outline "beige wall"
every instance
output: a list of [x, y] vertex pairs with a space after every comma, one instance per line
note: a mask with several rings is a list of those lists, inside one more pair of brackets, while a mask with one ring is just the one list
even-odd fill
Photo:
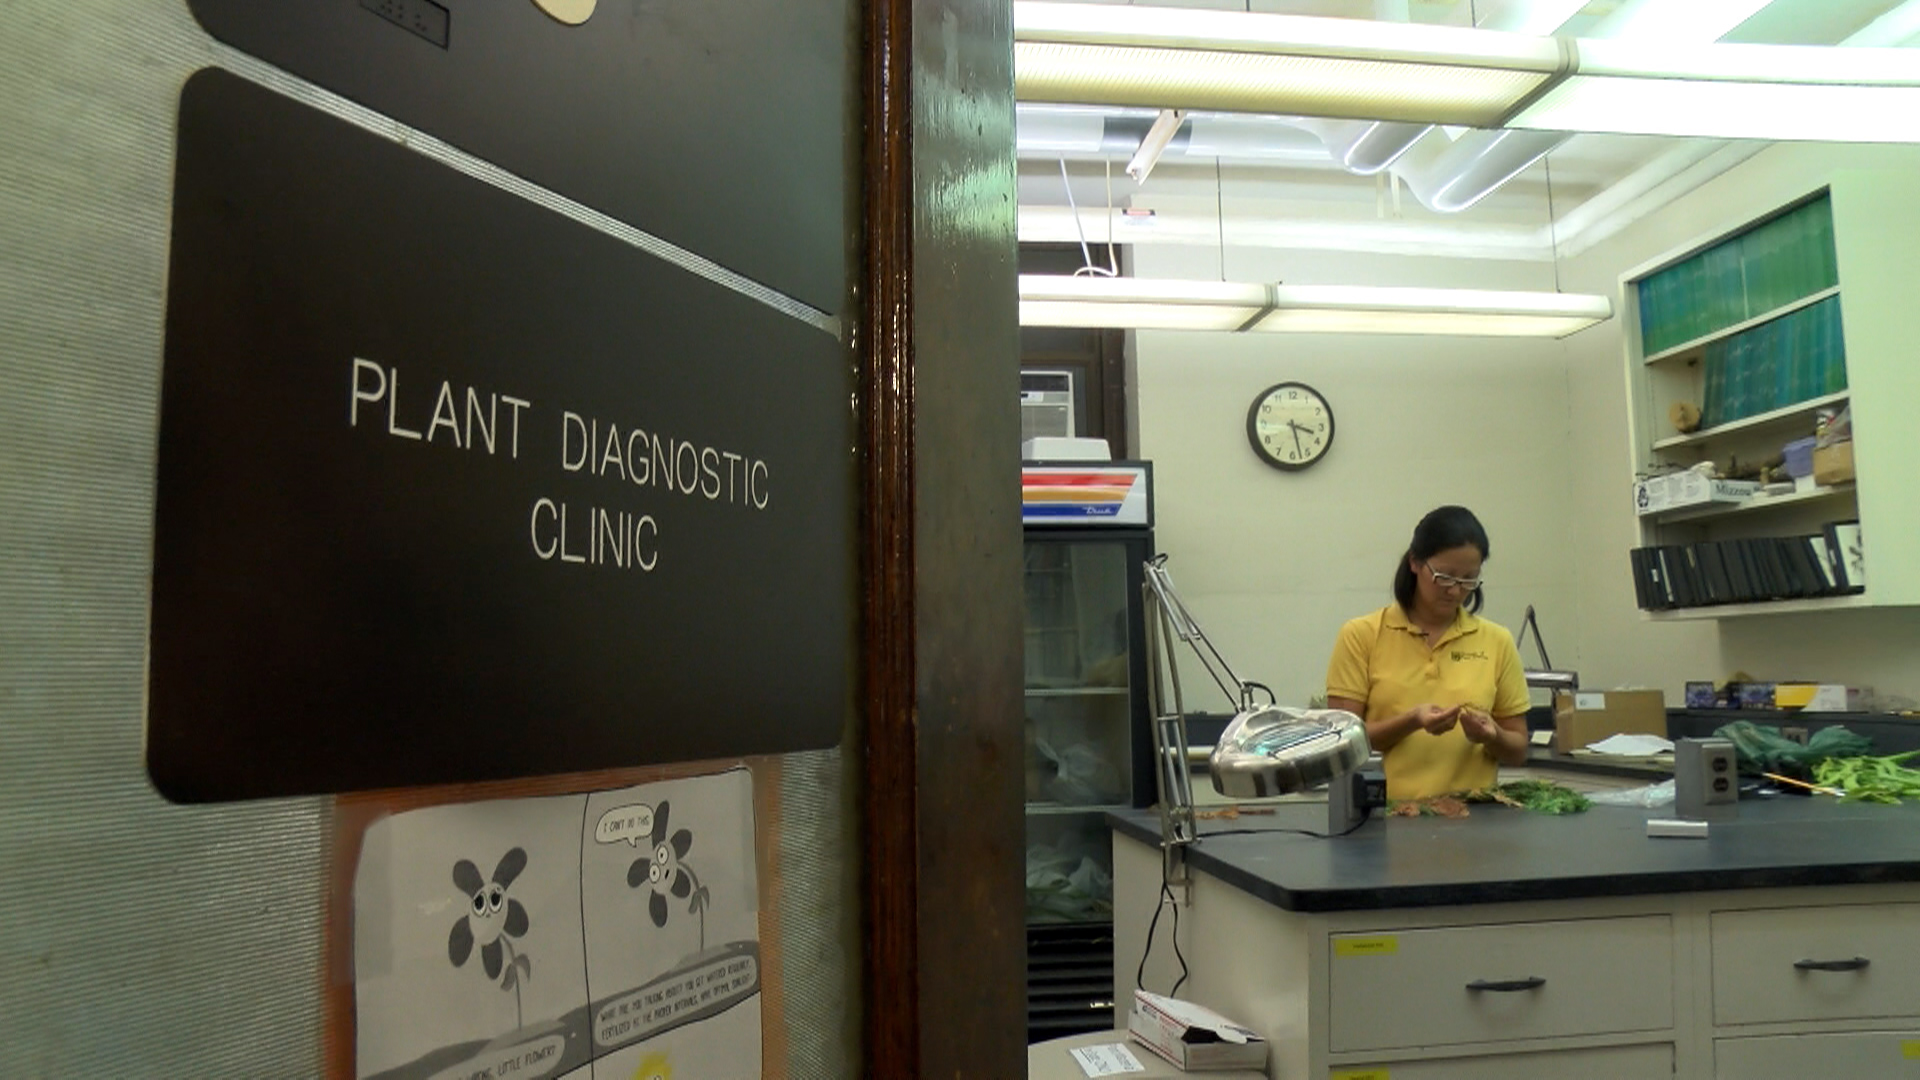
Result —
[[[1627, 436], [1623, 326], [1616, 320], [1568, 340], [1566, 354], [1571, 411], [1567, 487], [1582, 494], [1573, 499], [1567, 550], [1579, 614], [1575, 654], [1585, 683], [1596, 687], [1628, 684], [1660, 687], [1675, 701], [1687, 679], [1723, 679], [1738, 669], [1763, 679], [1808, 678], [1871, 685], [1884, 692], [1920, 699], [1920, 609], [1889, 609], [1669, 623], [1648, 622], [1636, 611], [1624, 554], [1637, 540], [1625, 491], [1634, 463]], [[1739, 224], [1820, 185], [1834, 170], [1896, 165], [1920, 169], [1920, 149], [1783, 145], [1767, 149], [1737, 168], [1649, 215], [1561, 266], [1565, 288], [1616, 295], [1621, 273], [1702, 237]]]
[[[1141, 456], [1153, 460], [1156, 478], [1156, 539], [1188, 607], [1240, 676], [1272, 685], [1282, 702], [1300, 704], [1321, 690], [1334, 634], [1343, 621], [1390, 600], [1390, 576], [1418, 518], [1434, 506], [1454, 502], [1473, 508], [1488, 528], [1492, 549], [1486, 614], [1516, 630], [1526, 604], [1537, 606], [1551, 646], [1571, 656], [1575, 640], [1574, 592], [1566, 550], [1569, 401], [1562, 344], [1550, 341], [1313, 335], [1141, 332], [1135, 344]], [[1552, 288], [1550, 264], [1230, 249], [1226, 262], [1233, 280], [1283, 280], [1289, 283], [1469, 284], [1492, 288]], [[1259, 462], [1245, 439], [1245, 414], [1256, 393], [1284, 379], [1307, 382], [1330, 398], [1337, 431], [1328, 458], [1303, 473], [1282, 473]], [[1159, 247], [1138, 250], [1133, 271], [1142, 276], [1218, 277], [1220, 257], [1213, 249]], [[1226, 700], [1214, 692], [1201, 698], [1201, 708], [1220, 709]]]

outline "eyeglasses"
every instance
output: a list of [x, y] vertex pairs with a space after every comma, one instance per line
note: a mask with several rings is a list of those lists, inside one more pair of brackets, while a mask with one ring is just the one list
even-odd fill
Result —
[[1466, 592], [1470, 593], [1480, 588], [1483, 580], [1479, 578], [1463, 578], [1437, 571], [1429, 564], [1423, 564], [1437, 587], [1445, 588], [1458, 588]]

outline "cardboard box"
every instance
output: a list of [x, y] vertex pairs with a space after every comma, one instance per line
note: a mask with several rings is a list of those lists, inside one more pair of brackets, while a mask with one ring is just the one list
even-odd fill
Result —
[[1817, 684], [1804, 708], [1804, 712], [1864, 712], [1864, 695], [1871, 692], [1871, 688], [1849, 686], [1841, 684]]
[[[1161, 1058], [1124, 1031], [1107, 1030], [1029, 1044], [1027, 1080], [1087, 1080], [1089, 1068], [1073, 1055], [1092, 1051], [1093, 1059], [1112, 1069], [1117, 1064], [1126, 1071], [1106, 1073], [1120, 1080], [1170, 1080], [1190, 1074]], [[1263, 1068], [1206, 1071], [1207, 1080], [1268, 1080]], [[1128, 1066], [1118, 1052], [1122, 1047], [1137, 1065], [1137, 1069]]]
[[1613, 735], [1625, 733], [1651, 734], [1666, 738], [1668, 734], [1664, 693], [1659, 690], [1613, 690], [1609, 691], [1559, 691], [1554, 697], [1555, 753], [1567, 754]]
[[1813, 451], [1813, 477], [1819, 485], [1832, 485], [1852, 481], [1855, 477], [1853, 450], [1851, 439], [1822, 447], [1816, 447]]
[[1204, 1007], [1189, 1002], [1136, 990], [1129, 1018], [1129, 1033], [1138, 1041], [1181, 1069], [1190, 1071], [1265, 1068], [1269, 1046], [1260, 1035]]
[[1755, 481], [1711, 479], [1690, 470], [1635, 482], [1635, 507], [1638, 514], [1645, 515], [1712, 503], [1739, 503], [1755, 496], [1763, 485]]

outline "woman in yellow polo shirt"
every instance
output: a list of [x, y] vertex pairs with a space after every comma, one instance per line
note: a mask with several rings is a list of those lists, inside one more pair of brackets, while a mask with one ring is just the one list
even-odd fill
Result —
[[1476, 615], [1482, 603], [1481, 571], [1490, 547], [1479, 519], [1462, 506], [1442, 506], [1422, 517], [1393, 577], [1394, 604], [1347, 622], [1338, 635], [1327, 675], [1328, 706], [1361, 716], [1372, 748], [1383, 754], [1389, 799], [1411, 799], [1492, 786], [1499, 766], [1524, 763], [1528, 745], [1525, 721], [1529, 700], [1521, 662], [1509, 631]]

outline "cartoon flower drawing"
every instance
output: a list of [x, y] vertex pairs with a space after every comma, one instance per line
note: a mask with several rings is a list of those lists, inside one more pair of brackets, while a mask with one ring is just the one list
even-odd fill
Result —
[[452, 870], [452, 881], [466, 899], [466, 912], [453, 924], [448, 941], [448, 956], [454, 967], [463, 967], [478, 942], [480, 946], [481, 965], [490, 981], [499, 980], [502, 990], [511, 990], [515, 995], [516, 1027], [522, 1026], [520, 984], [531, 979], [531, 958], [514, 950], [513, 939], [525, 936], [531, 921], [523, 904], [507, 895], [510, 886], [526, 867], [528, 859], [524, 849], [515, 846], [500, 859], [490, 881], [483, 880], [477, 866], [469, 860], [458, 860]]
[[685, 859], [693, 844], [691, 830], [683, 829], [668, 835], [669, 803], [663, 799], [655, 809], [651, 837], [652, 855], [635, 860], [628, 871], [627, 880], [631, 888], [650, 887], [649, 912], [656, 927], [666, 927], [669, 914], [668, 896], [690, 900], [688, 911], [698, 917], [700, 949], [704, 951], [704, 911], [710, 900], [710, 895]]

